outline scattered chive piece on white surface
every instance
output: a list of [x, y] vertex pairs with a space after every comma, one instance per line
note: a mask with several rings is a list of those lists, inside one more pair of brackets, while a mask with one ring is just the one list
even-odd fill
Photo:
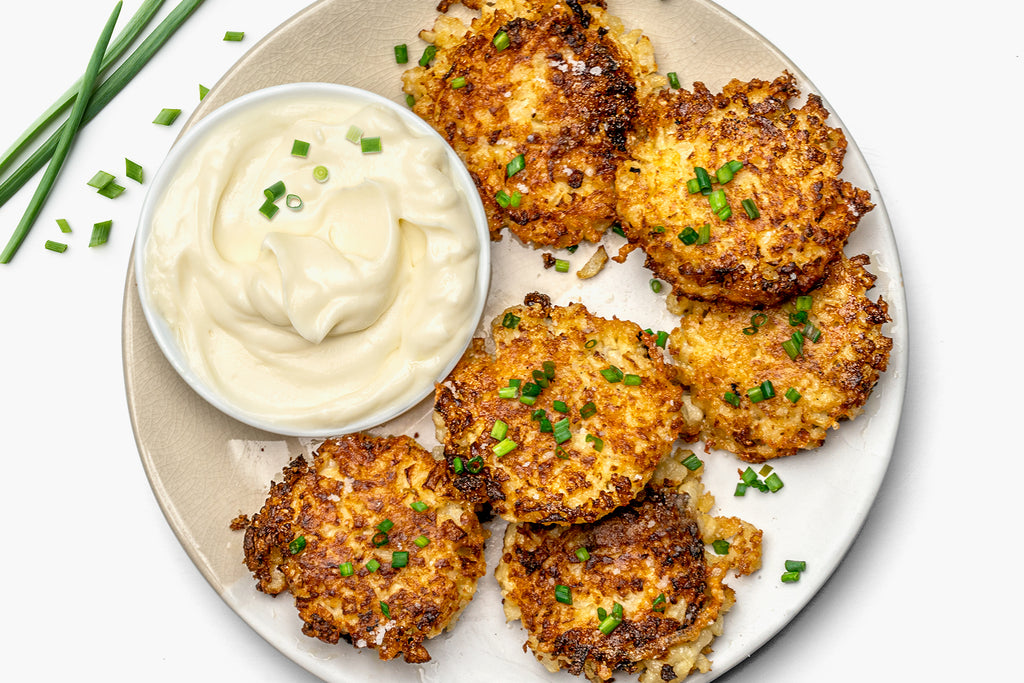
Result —
[[113, 182], [112, 182], [97, 191], [97, 193], [108, 198], [113, 199], [117, 197], [125, 191], [125, 187]]
[[85, 184], [98, 190], [101, 190], [106, 187], [115, 180], [115, 176], [107, 172], [100, 170]]
[[89, 243], [89, 247], [101, 246], [108, 241], [109, 236], [112, 225], [112, 220], [107, 220], [94, 224]]
[[125, 157], [126, 171], [126, 176], [130, 179], [141, 184], [144, 182], [144, 171], [141, 165]]
[[58, 242], [51, 240], [47, 240], [44, 245], [46, 249], [55, 252], [62, 253], [66, 251], [68, 247], [68, 245], [64, 243]]
[[239, 42], [243, 40], [245, 35], [244, 31], [226, 31], [223, 40], [227, 42]]
[[308, 154], [310, 147], [310, 143], [302, 140], [296, 139], [293, 143], [291, 154], [293, 156], [305, 158]]
[[61, 231], [63, 233], [67, 234], [72, 232], [69, 222], [65, 219], [61, 218], [56, 220], [57, 224]]
[[209, 92], [209, 88], [202, 84], [199, 84], [199, 98], [201, 102]]
[[169, 108], [163, 108], [152, 122], [155, 124], [167, 126], [172, 125], [181, 113], [181, 109]]

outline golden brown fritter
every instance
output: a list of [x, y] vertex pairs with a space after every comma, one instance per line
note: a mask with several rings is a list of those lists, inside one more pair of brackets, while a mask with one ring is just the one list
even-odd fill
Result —
[[[376, 648], [381, 659], [392, 659], [403, 653], [406, 662], [423, 662], [431, 659], [422, 642], [451, 626], [472, 597], [485, 568], [483, 549], [485, 535], [472, 508], [454, 498], [443, 464], [409, 437], [376, 437], [356, 433], [322, 443], [311, 463], [301, 456], [285, 467], [282, 481], [272, 485], [265, 506], [251, 519], [244, 538], [245, 563], [255, 576], [258, 589], [274, 596], [288, 589], [294, 596], [305, 634], [333, 644], [343, 637], [358, 647]], [[400, 567], [395, 552], [408, 552], [408, 565]], [[350, 562], [353, 574], [344, 576]]]
[[[630, 244], [625, 250], [641, 247], [647, 255], [646, 266], [671, 285], [678, 296], [708, 301], [723, 300], [746, 305], [772, 305], [816, 286], [831, 261], [837, 257], [862, 216], [872, 208], [869, 193], [840, 179], [847, 142], [842, 130], [825, 125], [828, 114], [819, 96], [811, 93], [802, 107], [792, 110], [787, 103], [800, 95], [793, 76], [787, 72], [773, 81], [731, 82], [715, 96], [700, 82], [692, 90], [664, 90], [643, 102], [643, 114], [628, 148], [633, 161], [620, 165], [617, 178], [618, 207]], [[713, 190], [723, 190], [732, 215], [724, 221], [712, 210], [711, 197], [687, 191], [687, 182], [696, 176], [697, 166], [709, 172]], [[716, 182], [717, 170], [732, 160], [744, 164], [725, 184]], [[683, 243], [682, 235], [691, 229], [690, 242], [707, 225], [707, 243]], [[750, 218], [740, 203], [745, 199], [752, 200], [760, 217]]]
[[[867, 295], [876, 278], [864, 269], [870, 259], [862, 255], [851, 258], [842, 257], [831, 265], [822, 284], [810, 293], [811, 301], [807, 322], [790, 321], [791, 314], [799, 316], [796, 299], [764, 310], [728, 304], [710, 304], [684, 300], [669, 301], [670, 309], [682, 316], [679, 327], [670, 334], [669, 350], [679, 363], [681, 381], [690, 387], [692, 403], [705, 412], [700, 432], [707, 448], [723, 448], [752, 463], [821, 446], [828, 430], [859, 414], [887, 363], [893, 341], [882, 334], [882, 325], [889, 321], [888, 304], [880, 297], [873, 303]], [[793, 333], [803, 334], [808, 323], [821, 332], [818, 342], [805, 337], [795, 361], [782, 344], [794, 344]], [[776, 396], [755, 403], [748, 394], [769, 380]], [[801, 395], [795, 403], [784, 396], [791, 387]], [[727, 391], [739, 399], [736, 407], [725, 400]], [[761, 323], [754, 334], [743, 333], [754, 322]]]
[[[710, 516], [714, 498], [704, 491], [700, 478], [702, 468], [692, 472], [679, 463], [683, 454], [675, 453], [662, 462], [648, 487], [632, 502], [595, 523], [564, 527], [510, 523], [505, 535], [503, 555], [495, 574], [502, 588], [507, 619], [519, 619], [528, 633], [528, 645], [551, 672], [562, 668], [595, 681], [609, 681], [617, 668], [640, 674], [641, 682], [682, 680], [692, 671], [708, 671], [711, 663], [706, 656], [713, 637], [722, 633], [723, 615], [734, 603], [733, 591], [722, 582], [730, 568], [739, 576], [759, 568], [762, 532], [741, 519]], [[621, 622], [606, 634], [599, 628], [617, 604], [622, 606]], [[719, 539], [729, 542], [728, 551], [721, 555], [705, 546]], [[556, 599], [556, 586], [567, 586], [571, 604]]]
[[[606, 13], [603, 0], [588, 4], [550, 0], [500, 0], [486, 5], [478, 0], [461, 3], [482, 12], [468, 27], [459, 19], [442, 15], [422, 37], [438, 49], [430, 67], [414, 66], [403, 75], [404, 91], [417, 99], [413, 110], [441, 133], [466, 164], [477, 185], [489, 219], [492, 239], [499, 239], [505, 226], [522, 240], [540, 246], [566, 247], [586, 239], [595, 243], [615, 220], [615, 170], [624, 156], [625, 138], [638, 112], [637, 95], [661, 84], [649, 41], [637, 31], [627, 32], [619, 20]], [[509, 178], [505, 167], [522, 154], [525, 168]], [[518, 205], [501, 206], [497, 198], [499, 191], [510, 197], [519, 195]], [[493, 42], [499, 32], [508, 36], [508, 46], [500, 50]]]
[[[484, 339], [476, 338], [447, 379], [437, 387], [434, 419], [447, 461], [458, 471], [454, 484], [471, 503], [490, 503], [496, 513], [509, 520], [566, 524], [593, 521], [630, 501], [646, 484], [660, 459], [668, 454], [674, 441], [689, 429], [681, 413], [682, 392], [653, 337], [631, 322], [593, 316], [583, 305], [553, 306], [545, 295], [530, 294], [523, 305], [510, 308], [493, 322], [494, 355], [487, 352]], [[494, 451], [503, 440], [515, 446], [503, 456]], [[497, 421], [507, 425], [506, 433], [492, 431]], [[512, 379], [523, 381], [518, 390], [507, 388]], [[502, 388], [514, 397], [502, 398]]]

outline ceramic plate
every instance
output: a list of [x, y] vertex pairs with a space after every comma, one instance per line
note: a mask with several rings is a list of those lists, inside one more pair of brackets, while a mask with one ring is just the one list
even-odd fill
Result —
[[[157, 500], [187, 553], [221, 597], [270, 644], [323, 680], [352, 682], [379, 679], [421, 682], [475, 680], [477, 672], [502, 670], [507, 681], [577, 680], [567, 674], [550, 674], [522, 647], [527, 637], [517, 621], [506, 625], [494, 573], [504, 522], [491, 522], [492, 540], [488, 545], [489, 574], [480, 581], [478, 593], [453, 630], [428, 643], [433, 660], [423, 665], [379, 661], [374, 650], [356, 650], [345, 643], [331, 646], [300, 634], [301, 624], [289, 595], [273, 598], [257, 592], [242, 560], [242, 533], [228, 529], [233, 517], [259, 510], [270, 482], [290, 459], [315, 447], [311, 439], [286, 438], [252, 429], [221, 414], [190, 389], [165, 360], [150, 333], [140, 309], [132, 268], [129, 264], [123, 312], [123, 354], [128, 405], [140, 455]], [[713, 671], [701, 680], [712, 680], [752, 654], [802, 609], [839, 564], [865, 520], [886, 471], [896, 435], [904, 392], [907, 346], [906, 304], [895, 242], [880, 194], [859, 150], [851, 138], [844, 177], [871, 192], [877, 207], [864, 218], [847, 246], [847, 255], [866, 253], [878, 278], [873, 295], [886, 298], [893, 321], [884, 332], [895, 340], [890, 363], [861, 416], [831, 433], [821, 449], [773, 462], [786, 487], [775, 495], [732, 496], [741, 462], [724, 451], [706, 454], [704, 482], [718, 500], [718, 513], [742, 517], [765, 530], [763, 568], [751, 576], [727, 580], [737, 593], [737, 604], [727, 616], [725, 633], [714, 642]], [[361, 3], [322, 0], [290, 19], [247, 53], [208, 94], [187, 125], [243, 93], [286, 82], [328, 81], [364, 88], [401, 102], [400, 68], [393, 59], [393, 45], [406, 41], [415, 60], [423, 46], [416, 34], [433, 23], [433, 0]], [[609, 10], [628, 26], [642, 29], [653, 43], [661, 71], [676, 71], [684, 85], [700, 80], [715, 90], [734, 77], [772, 79], [786, 68], [797, 76], [803, 94], [817, 91], [796, 66], [740, 20], [705, 0], [609, 0]], [[675, 323], [665, 309], [664, 294], [653, 294], [638, 250], [623, 264], [610, 263], [597, 277], [585, 281], [541, 267], [541, 253], [507, 238], [492, 245], [492, 286], [483, 321], [534, 291], [547, 292], [558, 305], [581, 300], [596, 314], [633, 320], [645, 328], [671, 330]], [[435, 446], [429, 399], [377, 431], [414, 435], [427, 448]], [[779, 582], [785, 559], [804, 559], [808, 566], [798, 584]], [[583, 246], [571, 257], [574, 271], [584, 263], [594, 248]], [[618, 249], [617, 236], [607, 238], [610, 252]], [[843, 126], [833, 110], [832, 125]]]

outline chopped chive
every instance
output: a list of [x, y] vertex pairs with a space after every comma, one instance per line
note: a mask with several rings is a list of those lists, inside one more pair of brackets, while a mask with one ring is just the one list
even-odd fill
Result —
[[94, 223], [88, 246], [91, 247], [100, 246], [104, 244], [108, 241], [109, 235], [112, 225], [112, 220], [108, 220], [96, 223]]
[[493, 447], [493, 451], [496, 457], [500, 458], [515, 449], [517, 446], [516, 442], [507, 438], [503, 438], [500, 442]]
[[525, 158], [524, 154], [519, 154], [506, 164], [506, 176], [510, 178], [525, 168]]
[[269, 198], [264, 201], [259, 210], [267, 219], [272, 219], [279, 210], [279, 207]]
[[764, 380], [760, 386], [763, 395], [765, 399], [769, 399], [775, 397], [776, 394], [772, 382], [769, 380]]
[[575, 555], [580, 562], [585, 562], [590, 559], [590, 554], [586, 547], [581, 546], [575, 550]]
[[718, 188], [720, 189], [713, 190], [708, 197], [709, 203], [713, 212], [717, 214], [724, 208], [727, 206], [726, 195], [724, 189]]
[[391, 617], [389, 606], [384, 601], [380, 601], [379, 605], [382, 613], [386, 617], [384, 618], [390, 619]]
[[243, 40], [245, 35], [244, 31], [226, 31], [222, 41], [233, 42], [239, 42]]
[[752, 199], [742, 199], [741, 204], [748, 217], [752, 220], [756, 219], [760, 217], [760, 212]]
[[755, 387], [747, 390], [747, 395], [752, 403], [757, 403], [765, 399], [761, 387]]
[[515, 387], [513, 388], [519, 389], [522, 385], [522, 380], [517, 378], [513, 378], [508, 380], [508, 386]]
[[521, 393], [526, 396], [535, 398], [541, 394], [543, 390], [541, 386], [533, 382], [527, 382], [521, 386]]
[[665, 227], [662, 225], [657, 225], [652, 228], [652, 232], [656, 234], [663, 234], [665, 231]]
[[570, 267], [570, 263], [568, 260], [560, 259], [556, 259], [555, 264], [555, 268], [556, 272], [565, 273], [569, 271]]
[[288, 194], [285, 199], [285, 204], [289, 209], [297, 211], [302, 209], [304, 205], [303, 200], [298, 195], [294, 194]]
[[460, 474], [464, 471], [464, 467], [463, 462], [461, 457], [455, 457], [452, 462], [452, 469], [456, 474]]
[[101, 190], [106, 187], [115, 180], [115, 176], [106, 172], [101, 170], [96, 173], [86, 184], [98, 190]]
[[354, 144], [359, 144], [363, 134], [363, 131], [359, 127], [351, 124], [346, 132], [345, 139]]
[[518, 325], [521, 320], [521, 318], [513, 313], [509, 312], [504, 315], [502, 321], [502, 326], [508, 329], [515, 329]]
[[363, 154], [372, 154], [379, 153], [383, 150], [380, 136], [367, 138], [365, 137], [360, 138], [360, 146]]
[[287, 191], [284, 182], [279, 180], [264, 190], [264, 196], [272, 202], [276, 202], [280, 198], [285, 196]]
[[699, 227], [698, 234], [698, 238], [695, 244], [700, 245], [708, 244], [710, 241], [710, 224], [706, 223]]
[[743, 163], [737, 160], [730, 160], [727, 164], [730, 169], [734, 174], [743, 168]]
[[483, 460], [481, 456], [477, 455], [467, 461], [466, 466], [466, 470], [472, 474], [476, 474], [482, 471], [484, 465]]
[[600, 372], [605, 379], [610, 383], [616, 383], [622, 381], [624, 377], [622, 371], [612, 364], [608, 368], [604, 368]]
[[799, 581], [800, 576], [800, 572], [791, 571], [787, 571], [781, 575], [781, 581], [786, 583]]
[[535, 409], [531, 414], [531, 420], [540, 420], [546, 418], [546, 411], [543, 409]]
[[740, 403], [740, 397], [736, 393], [732, 392], [726, 392], [723, 397], [724, 400], [735, 407], [738, 407]]
[[764, 483], [773, 494], [782, 488], [783, 488], [784, 484], [778, 474], [773, 472], [765, 478]]
[[295, 555], [302, 551], [306, 546], [306, 540], [304, 536], [298, 536], [289, 543], [289, 550], [291, 555]]
[[720, 539], [713, 541], [712, 546], [716, 554], [721, 555], [728, 554], [730, 547], [730, 542]]
[[206, 86], [200, 83], [198, 87], [199, 91], [199, 98], [201, 102], [209, 92], [210, 89]]
[[727, 205], [717, 212], [716, 213], [717, 217], [722, 221], [727, 221], [732, 215], [732, 210], [730, 206]]
[[602, 607], [598, 607], [597, 610], [598, 621], [602, 621], [606, 619], [608, 615], [606, 610]]
[[379, 523], [376, 527], [379, 531], [386, 533], [391, 530], [394, 526], [394, 522], [389, 519], [385, 519]]
[[820, 339], [822, 335], [821, 331], [817, 327], [810, 323], [808, 323], [802, 331], [802, 335], [806, 338], [811, 340], [812, 342], [817, 343]]
[[556, 457], [563, 460], [567, 460], [569, 457], [563, 448], [557, 447], [555, 450]]
[[429, 509], [429, 505], [422, 501], [416, 501], [410, 504], [410, 506], [413, 510], [421, 513], [426, 511]]
[[800, 392], [794, 388], [791, 387], [786, 390], [784, 397], [794, 404], [800, 400], [801, 396]]
[[655, 293], [660, 293], [662, 289], [662, 285], [661, 281], [653, 277], [649, 282], [651, 290]]
[[497, 192], [495, 196], [496, 202], [503, 208], [508, 208], [511, 202], [511, 198], [506, 191], [503, 189]]
[[365, 565], [366, 569], [371, 573], [375, 573], [379, 569], [381, 565], [379, 561], [375, 558], [368, 561]]
[[595, 451], [600, 452], [603, 450], [604, 443], [602, 439], [598, 437], [591, 434], [587, 434], [585, 438], [586, 441], [592, 443], [593, 447]]
[[798, 310], [789, 314], [788, 318], [790, 326], [797, 327], [806, 324], [807, 320], [807, 311]]
[[544, 417], [539, 420], [539, 429], [542, 433], [546, 433], [553, 432], [553, 426], [549, 419]]
[[758, 472], [762, 476], [766, 476], [770, 474], [774, 468], [770, 465], [766, 464], [762, 466]]
[[144, 171], [141, 165], [125, 157], [126, 172], [126, 176], [130, 179], [140, 184], [144, 183]]
[[510, 43], [510, 38], [506, 31], [499, 31], [493, 36], [492, 43], [496, 50], [500, 52], [509, 47]]
[[731, 168], [728, 164], [724, 165], [716, 171], [716, 175], [717, 181], [721, 184], [727, 184], [734, 176]]
[[785, 560], [785, 567], [786, 571], [797, 572], [802, 572], [806, 570], [806, 561]]
[[700, 192], [701, 190], [699, 182], [697, 178], [692, 178], [687, 181], [687, 189], [689, 194], [695, 194]]
[[376, 547], [381, 547], [385, 545], [389, 542], [389, 536], [387, 532], [383, 531], [377, 531], [371, 539], [372, 544]]
[[404, 64], [408, 62], [408, 48], [407, 44], [399, 44], [394, 46], [394, 52], [396, 63], [400, 64]]
[[531, 406], [536, 403], [536, 396], [522, 395], [519, 398], [519, 402], [525, 405]]
[[664, 331], [659, 331], [656, 336], [656, 345], [661, 348], [665, 348], [666, 343], [669, 337], [668, 332]]
[[681, 462], [681, 464], [691, 471], [695, 471], [701, 467], [703, 463], [699, 457], [695, 454], [691, 453], [690, 455]]
[[598, 628], [603, 635], [609, 635], [620, 625], [622, 620], [613, 616], [608, 616], [603, 620], [602, 620]]
[[756, 481], [757, 481], [758, 475], [752, 468], [748, 466], [742, 473], [740, 476], [744, 484], [751, 485]]
[[569, 410], [567, 404], [563, 401], [559, 400], [555, 400], [552, 404], [553, 409], [561, 413], [568, 413]]
[[734, 492], [734, 496], [740, 497], [744, 496], [746, 491], [749, 485], [743, 482], [738, 482]]
[[579, 246], [579, 244], [576, 244], [566, 247], [566, 251], [571, 254], [573, 254], [578, 250]]
[[292, 146], [291, 155], [304, 158], [307, 157], [310, 147], [310, 143], [307, 141], [295, 139]]
[[809, 295], [801, 295], [796, 298], [795, 305], [797, 311], [810, 311], [813, 305], [813, 296]]
[[464, 88], [467, 84], [466, 78], [462, 76], [454, 77], [450, 82], [450, 87], [453, 89], [459, 89]]
[[590, 339], [584, 344], [584, 348], [589, 349], [596, 347], [597, 343], [597, 339]]
[[522, 198], [522, 194], [519, 190], [515, 190], [510, 197], [509, 207], [516, 208], [520, 206]]
[[555, 597], [556, 601], [567, 605], [573, 605], [570, 587], [560, 584], [555, 586]]
[[313, 170], [313, 177], [316, 182], [321, 183], [326, 182], [329, 178], [329, 171], [327, 167], [322, 165], [317, 165]]
[[796, 360], [800, 354], [800, 349], [794, 341], [793, 339], [789, 339], [780, 344], [791, 360]]
[[411, 108], [414, 106], [416, 101], [414, 96], [411, 94], [406, 94], [405, 99], [406, 105]]
[[181, 109], [171, 108], [163, 108], [158, 114], [156, 118], [153, 121], [154, 124], [168, 126], [172, 125], [181, 113]]
[[346, 562], [338, 565], [339, 574], [344, 577], [352, 576], [354, 573], [354, 568], [351, 562]]
[[699, 189], [702, 192], [711, 190], [711, 181], [707, 171], [701, 167], [695, 167], [694, 170]]
[[500, 441], [505, 438], [508, 430], [508, 424], [498, 418], [493, 425], [490, 433], [491, 437]]
[[505, 387], [500, 387], [498, 390], [498, 397], [505, 399], [513, 399], [517, 397], [517, 388], [512, 386], [507, 386]]
[[539, 370], [533, 370], [531, 374], [535, 383], [542, 388], [546, 388], [550, 386], [549, 378], [545, 370], [541, 369]]
[[436, 54], [437, 50], [437, 47], [433, 45], [427, 45], [421, 57], [418, 62], [419, 66], [423, 67], [427, 67]]
[[68, 248], [67, 244], [51, 240], [46, 240], [44, 245], [46, 249], [52, 251], [56, 252], [61, 253], [65, 252]]
[[612, 225], [611, 229], [614, 233], [622, 237], [626, 237], [625, 232], [620, 223], [617, 222]]
[[681, 85], [676, 72], [670, 72], [666, 74], [669, 84], [672, 89], [680, 89]]
[[424, 548], [430, 544], [430, 540], [426, 535], [421, 535], [412, 541], [420, 548]]
[[625, 374], [623, 380], [623, 384], [627, 386], [640, 386], [642, 383], [642, 377], [638, 375], [634, 374]]
[[125, 187], [113, 182], [111, 182], [97, 191], [97, 193], [108, 198], [113, 199], [117, 197], [125, 191]]
[[409, 551], [392, 551], [391, 567], [396, 568], [401, 568], [408, 565], [409, 557]]
[[597, 410], [596, 405], [592, 402], [588, 402], [580, 408], [580, 418], [588, 418], [596, 414]]
[[654, 600], [651, 607], [652, 611], [659, 612], [664, 612], [667, 606], [667, 602], [666, 597], [664, 593], [660, 593]]
[[678, 235], [678, 239], [686, 245], [694, 245], [699, 238], [699, 233], [689, 226], [686, 226]]
[[72, 232], [69, 222], [65, 219], [61, 218], [56, 220], [58, 226], [62, 233], [68, 234]]

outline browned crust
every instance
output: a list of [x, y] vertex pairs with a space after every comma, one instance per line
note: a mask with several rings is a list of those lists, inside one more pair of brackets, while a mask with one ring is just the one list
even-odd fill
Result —
[[[664, 90], [643, 102], [644, 114], [628, 149], [634, 160], [620, 167], [617, 179], [620, 212], [631, 247], [645, 250], [647, 267], [672, 285], [677, 295], [707, 301], [724, 300], [743, 305], [772, 305], [817, 286], [830, 262], [837, 258], [862, 216], [872, 208], [869, 193], [839, 179], [848, 142], [842, 130], [826, 125], [829, 114], [818, 95], [810, 94], [801, 108], [790, 108], [789, 101], [799, 96], [794, 76], [787, 72], [772, 81], [731, 81], [720, 94], [712, 94], [703, 83], [695, 83], [692, 90]], [[713, 173], [732, 159], [745, 164], [729, 183], [715, 186], [725, 189], [733, 216], [723, 222], [712, 211], [706, 196], [687, 192], [686, 183], [698, 165]], [[711, 241], [703, 245], [686, 245], [677, 236], [687, 227], [698, 228], [705, 223], [710, 225]], [[740, 206], [745, 197], [754, 200], [761, 217], [751, 220]]]
[[[671, 332], [669, 348], [678, 361], [681, 381], [689, 387], [693, 403], [705, 412], [700, 432], [707, 448], [724, 448], [753, 463], [821, 446], [829, 429], [859, 414], [887, 364], [893, 341], [882, 334], [882, 326], [890, 320], [887, 303], [880, 297], [874, 302], [867, 295], [876, 278], [864, 268], [870, 261], [866, 255], [841, 258], [831, 265], [822, 284], [811, 292], [813, 303], [808, 319], [823, 332], [820, 342], [805, 341], [802, 354], [793, 361], [781, 345], [799, 328], [790, 325], [789, 316], [794, 309], [793, 301], [764, 309], [720, 303], [711, 304], [682, 300], [671, 303], [682, 316], [679, 327]], [[765, 380], [771, 380], [777, 397], [752, 404], [745, 392]], [[756, 334], [743, 334], [755, 313], [767, 317]], [[729, 390], [742, 398], [738, 408], [726, 403], [722, 398]], [[802, 395], [795, 405], [782, 395], [791, 386]]]
[[[471, 508], [454, 500], [444, 466], [409, 437], [376, 437], [358, 434], [325, 441], [310, 462], [300, 455], [284, 469], [281, 482], [272, 485], [265, 505], [250, 521], [244, 540], [245, 563], [256, 579], [258, 590], [275, 595], [287, 590], [293, 593], [305, 634], [333, 644], [343, 638], [359, 646], [376, 648], [381, 659], [391, 659], [401, 654], [410, 663], [430, 660], [423, 642], [450, 625], [475, 592], [475, 582], [485, 571], [483, 552], [485, 534]], [[370, 541], [385, 518], [395, 523], [386, 545], [378, 548]], [[391, 567], [392, 551], [409, 551], [409, 565], [403, 568]], [[338, 565], [351, 561], [356, 571], [354, 576], [341, 577]], [[302, 535], [306, 548], [293, 555], [288, 545]], [[418, 500], [428, 504], [429, 510], [417, 513], [409, 505]], [[365, 564], [374, 558], [382, 564], [379, 570], [371, 573]], [[421, 549], [413, 541], [422, 534], [431, 542]], [[383, 613], [382, 602], [388, 605], [390, 618]]]
[[[653, 338], [631, 322], [594, 316], [581, 304], [554, 307], [545, 295], [530, 294], [523, 304], [505, 311], [521, 318], [515, 329], [504, 328], [501, 315], [493, 322], [494, 356], [487, 353], [484, 339], [475, 339], [450, 376], [436, 388], [435, 419], [448, 462], [482, 457], [483, 469], [478, 473], [455, 476], [455, 484], [468, 501], [489, 503], [505, 519], [563, 524], [593, 521], [632, 499], [648, 480], [658, 462], [688, 428], [681, 413], [682, 393]], [[544, 360], [555, 363], [555, 376], [533, 406], [499, 396], [497, 391], [515, 377], [530, 382], [533, 370], [541, 370]], [[530, 416], [536, 410], [544, 410], [552, 423], [567, 416], [571, 421], [572, 439], [558, 447], [551, 433], [540, 432], [540, 422]], [[491, 436], [492, 425], [499, 419], [508, 424], [508, 436], [518, 447], [500, 458], [492, 451], [498, 440]], [[642, 378], [641, 387], [608, 382], [599, 372], [611, 365]], [[598, 408], [595, 415], [583, 418], [579, 409], [591, 401]], [[570, 410], [565, 416], [554, 409], [554, 400], [565, 401]], [[585, 436], [596, 435], [604, 442], [600, 451]]]

